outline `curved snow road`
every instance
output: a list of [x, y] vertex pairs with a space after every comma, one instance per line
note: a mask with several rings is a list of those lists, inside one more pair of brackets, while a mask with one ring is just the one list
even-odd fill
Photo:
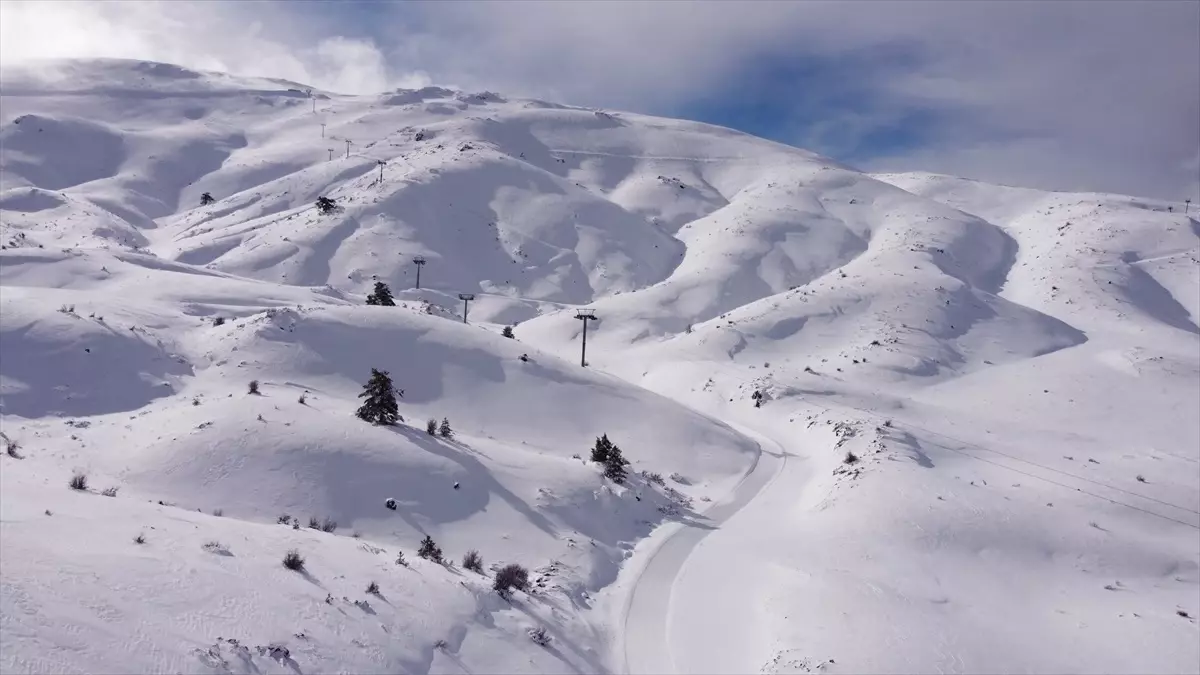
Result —
[[[624, 673], [649, 673], [664, 675], [677, 673], [668, 635], [672, 618], [672, 595], [676, 581], [688, 557], [702, 540], [723, 523], [752, 501], [781, 473], [787, 461], [787, 455], [778, 444], [757, 434], [738, 430], [759, 442], [760, 453], [749, 471], [725, 499], [713, 505], [703, 513], [703, 522], [692, 525], [681, 525], [653, 552], [639, 574], [627, 598], [624, 617]], [[774, 448], [776, 453], [767, 451], [764, 445]]]

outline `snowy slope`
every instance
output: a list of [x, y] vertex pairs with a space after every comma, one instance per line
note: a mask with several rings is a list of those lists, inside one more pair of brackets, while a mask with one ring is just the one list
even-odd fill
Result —
[[[0, 455], [1, 667], [5, 672], [1197, 672], [1200, 585], [1200, 223], [1178, 205], [1114, 195], [1050, 193], [927, 174], [866, 175], [821, 156], [710, 125], [437, 88], [348, 97], [282, 81], [234, 77], [142, 61], [61, 61], [0, 72], [0, 429], [24, 459]], [[371, 427], [352, 416], [371, 368], [389, 370], [403, 394], [397, 428]], [[608, 434], [634, 463], [628, 483], [615, 486], [586, 457], [599, 434]], [[534, 592], [505, 601], [489, 590], [495, 564], [510, 561], [534, 571]], [[426, 533], [455, 561], [473, 547], [485, 556], [484, 575], [415, 558]], [[332, 534], [275, 523], [280, 514], [338, 522]], [[376, 280], [392, 286], [398, 307], [363, 306]], [[591, 307], [586, 369], [580, 368], [578, 307]], [[310, 558], [305, 576], [279, 564], [290, 547]], [[452, 438], [426, 435], [425, 420], [447, 418]], [[66, 488], [74, 471], [90, 476], [89, 494]], [[553, 637], [544, 648], [523, 635], [539, 624]], [[230, 556], [201, 548], [211, 538], [228, 545]], [[313, 208], [320, 195], [336, 200], [333, 214]], [[464, 323], [459, 292], [476, 294]], [[412, 257], [425, 257], [419, 290]]]

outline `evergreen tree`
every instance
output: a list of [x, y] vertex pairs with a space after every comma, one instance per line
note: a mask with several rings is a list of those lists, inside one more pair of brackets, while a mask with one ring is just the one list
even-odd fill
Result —
[[356, 416], [363, 420], [376, 424], [391, 425], [402, 419], [398, 413], [395, 390], [388, 372], [372, 368], [372, 376], [358, 397], [367, 399], [364, 403], [356, 412]]
[[327, 197], [321, 196], [316, 201], [316, 207], [322, 215], [331, 213], [337, 209], [337, 205], [334, 200]]
[[502, 331], [502, 336], [512, 339], [515, 338], [512, 326], [505, 326]]
[[366, 304], [370, 305], [387, 306], [395, 306], [395, 302], [390, 290], [386, 284], [382, 282], [375, 282], [374, 289], [372, 293], [367, 296]]
[[614, 445], [609, 451], [605, 463], [604, 476], [616, 483], [623, 483], [626, 477], [626, 471], [625, 466], [629, 463], [624, 458], [619, 447]]
[[426, 430], [428, 435], [432, 436], [436, 435], [438, 425], [435, 419], [432, 418], [427, 421], [427, 425]]
[[614, 446], [605, 434], [596, 439], [596, 443], [591, 453], [591, 461], [601, 463], [606, 463], [610, 452]]
[[435, 543], [428, 534], [422, 541], [417, 555], [422, 558], [432, 560], [436, 562], [442, 562], [443, 558], [441, 549]]
[[450, 438], [453, 433], [447, 418], [444, 417], [441, 423], [438, 431], [441, 436], [446, 438]]
[[201, 196], [200, 200], [200, 204], [203, 206], [209, 205], [215, 202], [215, 200], [212, 195], [208, 192], [204, 192]]

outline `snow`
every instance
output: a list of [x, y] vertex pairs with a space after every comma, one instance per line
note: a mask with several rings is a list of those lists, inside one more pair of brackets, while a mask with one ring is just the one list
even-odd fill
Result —
[[[867, 175], [818, 155], [710, 125], [433, 87], [348, 97], [295, 84], [123, 60], [54, 61], [0, 72], [0, 432], [18, 456], [0, 455], [0, 669], [4, 672], [522, 672], [1200, 672], [1200, 221], [1182, 205], [1119, 195], [1044, 192], [924, 173]], [[371, 368], [389, 371], [402, 393], [399, 426], [375, 427], [353, 417]], [[616, 486], [587, 458], [604, 433], [633, 461], [627, 482]], [[531, 569], [532, 589], [507, 601], [490, 589], [495, 568], [513, 561]], [[415, 556], [428, 534], [455, 564], [442, 566]], [[375, 281], [390, 285], [397, 307], [365, 306]], [[591, 308], [586, 368], [580, 368], [581, 308]], [[457, 564], [470, 548], [484, 555], [482, 576]], [[425, 434], [425, 420], [448, 418], [450, 438]], [[280, 564], [290, 548], [307, 558], [304, 573]], [[337, 522], [333, 533], [305, 528], [310, 518]], [[74, 472], [87, 473], [88, 491], [66, 487]], [[325, 195], [340, 208], [323, 216], [312, 205]], [[527, 636], [539, 626], [552, 638], [544, 647]], [[459, 293], [474, 293], [465, 322]], [[416, 289], [414, 255], [427, 259]]]

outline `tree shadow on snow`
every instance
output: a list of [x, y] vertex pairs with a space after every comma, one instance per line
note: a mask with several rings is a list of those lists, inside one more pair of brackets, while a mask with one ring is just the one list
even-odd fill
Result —
[[467, 473], [469, 485], [463, 486], [467, 489], [477, 489], [482, 488], [497, 495], [515, 510], [544, 532], [552, 536], [558, 535], [550, 520], [535, 510], [501, 484], [481, 462], [469, 453], [452, 445], [431, 437], [425, 431], [402, 425], [389, 428], [394, 432], [404, 436], [420, 448], [457, 464]]

